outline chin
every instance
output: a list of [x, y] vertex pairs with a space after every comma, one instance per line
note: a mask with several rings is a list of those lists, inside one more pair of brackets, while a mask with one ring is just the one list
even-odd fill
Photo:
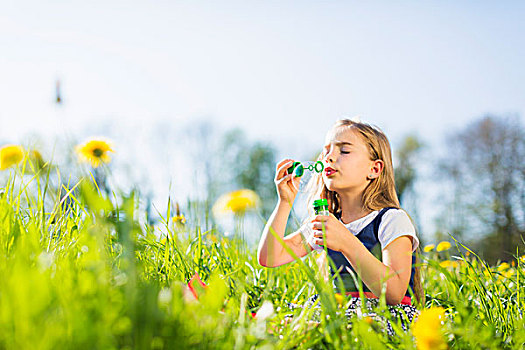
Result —
[[329, 191], [336, 191], [337, 189], [336, 185], [335, 187], [332, 181], [328, 180], [329, 181], [324, 181], [324, 183], [326, 187]]

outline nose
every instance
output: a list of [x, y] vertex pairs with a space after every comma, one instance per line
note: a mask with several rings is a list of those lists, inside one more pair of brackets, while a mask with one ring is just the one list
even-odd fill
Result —
[[334, 147], [330, 147], [327, 151], [325, 155], [323, 160], [327, 163], [333, 163], [335, 158], [334, 151]]

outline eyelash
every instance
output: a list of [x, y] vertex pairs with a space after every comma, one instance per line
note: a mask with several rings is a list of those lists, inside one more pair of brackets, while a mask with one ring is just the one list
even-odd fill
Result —
[[[323, 158], [324, 157], [328, 154], [330, 150], [329, 150], [325, 148], [322, 154]], [[344, 151], [340, 150], [340, 153], [343, 154], [348, 154], [351, 152], [349, 151]]]

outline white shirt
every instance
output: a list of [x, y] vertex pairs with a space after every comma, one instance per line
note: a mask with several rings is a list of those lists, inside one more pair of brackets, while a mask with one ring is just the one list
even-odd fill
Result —
[[[412, 251], [414, 252], [419, 245], [419, 240], [416, 234], [415, 228], [406, 212], [401, 209], [388, 209], [383, 215], [378, 230], [378, 237], [381, 248], [383, 250], [393, 241], [397, 238], [403, 236], [410, 236], [412, 243]], [[364, 217], [344, 225], [352, 234], [356, 235], [369, 224], [373, 221], [376, 216], [378, 215], [379, 211], [374, 211]], [[309, 222], [302, 225], [299, 230], [313, 249], [318, 250], [323, 250], [323, 248], [313, 243], [313, 235], [314, 233], [310, 226]]]

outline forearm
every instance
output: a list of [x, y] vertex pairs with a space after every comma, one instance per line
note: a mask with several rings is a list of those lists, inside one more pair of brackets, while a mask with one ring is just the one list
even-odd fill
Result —
[[406, 291], [407, 286], [393, 269], [386, 265], [375, 257], [354, 235], [347, 235], [347, 241], [342, 251], [343, 254], [358, 274], [363, 282], [370, 290], [375, 295], [380, 297], [383, 285], [386, 281], [386, 287], [385, 296], [387, 304], [396, 304], [400, 303]]
[[276, 233], [280, 238], [284, 239], [284, 235], [289, 215], [292, 207], [290, 203], [279, 201], [264, 228], [258, 248], [258, 260], [261, 265], [271, 267], [280, 265], [280, 258], [283, 254], [284, 249], [282, 245], [274, 236]]

